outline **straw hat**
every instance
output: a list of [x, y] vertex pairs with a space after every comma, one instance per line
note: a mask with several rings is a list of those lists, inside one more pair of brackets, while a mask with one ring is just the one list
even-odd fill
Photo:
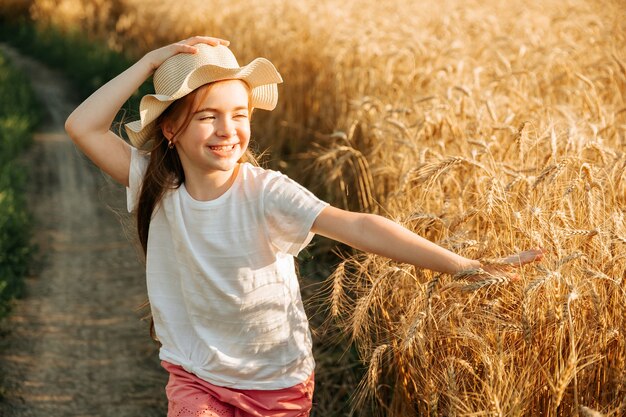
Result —
[[140, 120], [125, 124], [126, 131], [132, 144], [137, 148], [144, 146], [151, 137], [155, 121], [174, 101], [183, 97], [202, 85], [217, 81], [233, 79], [240, 79], [247, 83], [251, 90], [250, 105], [255, 108], [273, 110], [276, 106], [278, 97], [277, 84], [282, 82], [282, 78], [271, 62], [263, 58], [257, 58], [245, 66], [240, 67], [233, 53], [225, 45], [213, 46], [202, 44], [197, 44], [198, 51], [194, 54], [182, 53], [173, 56], [168, 59], [155, 71], [153, 78], [155, 94], [145, 95], [140, 101]]

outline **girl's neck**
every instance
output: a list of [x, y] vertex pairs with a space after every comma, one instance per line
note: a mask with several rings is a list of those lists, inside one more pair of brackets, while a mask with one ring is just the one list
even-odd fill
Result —
[[190, 196], [194, 199], [200, 201], [210, 201], [218, 198], [226, 192], [233, 184], [240, 168], [240, 164], [236, 164], [232, 170], [228, 171], [215, 171], [208, 174], [200, 174], [192, 172], [185, 172], [185, 187]]

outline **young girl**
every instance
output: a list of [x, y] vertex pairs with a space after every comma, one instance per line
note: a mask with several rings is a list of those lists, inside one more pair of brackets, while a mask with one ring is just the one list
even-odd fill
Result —
[[[139, 237], [146, 255], [148, 293], [163, 366], [171, 374], [166, 390], [169, 402], [168, 416], [307, 416], [311, 408], [314, 362], [311, 352], [311, 338], [294, 267], [294, 258], [316, 233], [358, 248], [436, 271], [453, 274], [482, 267], [480, 262], [459, 256], [420, 237], [388, 219], [373, 215], [349, 212], [332, 207], [280, 173], [254, 166], [247, 150], [250, 138], [250, 119], [253, 109], [273, 110], [277, 101], [277, 84], [283, 81], [272, 63], [260, 57], [240, 68], [226, 41], [209, 37], [195, 37], [149, 52], [134, 65], [94, 93], [71, 114], [66, 123], [67, 132], [82, 151], [116, 181], [127, 187], [128, 211], [136, 210]], [[134, 91], [152, 74], [156, 92], [141, 99], [140, 120], [126, 125], [132, 147], [109, 129], [117, 112]], [[505, 264], [516, 267], [540, 258], [541, 250], [531, 250], [505, 259]], [[508, 273], [501, 268], [491, 273]]]

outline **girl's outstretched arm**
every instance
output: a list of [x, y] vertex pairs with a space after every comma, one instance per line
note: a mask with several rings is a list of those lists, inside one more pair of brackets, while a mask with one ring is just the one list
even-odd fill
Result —
[[[456, 254], [425, 239], [392, 221], [377, 215], [351, 212], [328, 206], [319, 215], [313, 225], [312, 232], [341, 242], [360, 250], [381, 255], [397, 261], [412, 264], [417, 267], [445, 273], [454, 274], [463, 271], [481, 268], [481, 263]], [[506, 272], [507, 266], [516, 267], [542, 258], [543, 251], [539, 249], [528, 251], [503, 259], [496, 272]]]
[[223, 44], [228, 45], [228, 41], [211, 37], [197, 36], [149, 52], [128, 69], [104, 85], [77, 107], [68, 118], [65, 124], [65, 128], [68, 134], [76, 144], [94, 163], [115, 180], [123, 185], [128, 186], [128, 181], [130, 158], [130, 145], [110, 130], [111, 126], [118, 111], [126, 101], [157, 68], [168, 58], [179, 53], [194, 53], [198, 50], [193, 45], [200, 43], [205, 43], [211, 45]]

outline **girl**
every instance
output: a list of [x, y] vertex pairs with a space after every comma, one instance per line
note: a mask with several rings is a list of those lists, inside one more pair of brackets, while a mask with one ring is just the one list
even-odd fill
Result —
[[[250, 137], [250, 118], [254, 108], [273, 110], [277, 101], [277, 84], [283, 81], [271, 62], [260, 57], [240, 68], [226, 41], [209, 37], [195, 37], [151, 51], [127, 70], [99, 89], [72, 113], [66, 123], [66, 131], [82, 151], [107, 174], [127, 188], [129, 211], [136, 210], [139, 237], [146, 255], [148, 293], [163, 366], [171, 375], [166, 389], [169, 416], [308, 416], [311, 407], [314, 363], [311, 353], [311, 338], [300, 296], [293, 258], [317, 234], [418, 267], [451, 274], [481, 268], [480, 262], [459, 256], [420, 237], [397, 224], [380, 216], [342, 211], [323, 202], [284, 175], [254, 166], [247, 150]], [[109, 130], [117, 111], [134, 91], [152, 74], [156, 92], [141, 99], [140, 120], [125, 125], [132, 146]], [[538, 260], [543, 252], [534, 249], [505, 259], [505, 269]]]

